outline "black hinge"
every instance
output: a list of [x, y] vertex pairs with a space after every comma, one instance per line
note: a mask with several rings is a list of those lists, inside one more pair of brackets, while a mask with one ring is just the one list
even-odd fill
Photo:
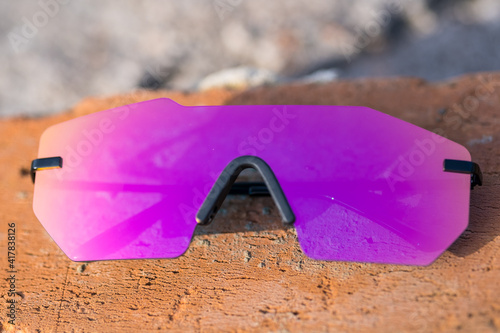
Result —
[[471, 174], [471, 190], [477, 185], [482, 186], [483, 179], [481, 170], [478, 164], [473, 162], [468, 161], [458, 160], [445, 159], [443, 165], [444, 171], [449, 172], [462, 173]]

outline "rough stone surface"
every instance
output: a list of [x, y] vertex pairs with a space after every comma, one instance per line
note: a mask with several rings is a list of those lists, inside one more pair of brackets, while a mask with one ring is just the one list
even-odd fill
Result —
[[[500, 74], [479, 74], [437, 84], [429, 84], [419, 79], [407, 78], [345, 81], [321, 84], [266, 87], [245, 91], [209, 91], [199, 94], [184, 94], [172, 92], [140, 92], [103, 99], [87, 98], [65, 114], [38, 119], [8, 119], [0, 121], [0, 222], [0, 253], [6, 253], [7, 222], [17, 224], [17, 287], [19, 304], [16, 327], [7, 324], [3, 304], [0, 316], [3, 330], [9, 332], [82, 332], [86, 331], [127, 332], [178, 331], [305, 331], [436, 332], [494, 332], [500, 330], [500, 154], [499, 149], [500, 123]], [[70, 261], [50, 238], [32, 212], [32, 185], [26, 170], [31, 159], [36, 157], [39, 136], [49, 125], [84, 114], [160, 96], [167, 96], [184, 105], [262, 103], [366, 105], [431, 130], [440, 130], [448, 137], [466, 146], [483, 169], [485, 185], [471, 192], [470, 227], [436, 262], [426, 267], [315, 261], [307, 258], [300, 250], [294, 229], [282, 227], [277, 209], [269, 198], [246, 199], [235, 197], [227, 200], [211, 226], [197, 229], [190, 248], [184, 256], [169, 260], [139, 260], [78, 263]], [[6, 282], [0, 284], [0, 296], [6, 299]], [[5, 276], [6, 258], [2, 255], [2, 282]]]

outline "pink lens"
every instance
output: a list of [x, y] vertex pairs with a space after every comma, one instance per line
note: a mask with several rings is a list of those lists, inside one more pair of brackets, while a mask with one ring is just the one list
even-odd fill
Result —
[[48, 128], [41, 138], [39, 157], [62, 156], [64, 167], [36, 173], [34, 212], [54, 240], [71, 259], [79, 261], [118, 259], [177, 257], [187, 250], [197, 223], [195, 217], [207, 194], [228, 163], [243, 155], [257, 156], [266, 162], [273, 171], [296, 217], [295, 225], [303, 252], [315, 259], [356, 261], [423, 265], [431, 263], [463, 232], [468, 222], [470, 175], [442, 171], [444, 159], [471, 161], [468, 151], [462, 146], [418, 127], [368, 108], [331, 106], [214, 106], [184, 107], [166, 99], [159, 99], [109, 110], [71, 120]]

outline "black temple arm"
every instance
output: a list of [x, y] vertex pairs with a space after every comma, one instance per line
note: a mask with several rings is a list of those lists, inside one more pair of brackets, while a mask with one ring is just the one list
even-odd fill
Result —
[[473, 162], [468, 161], [458, 160], [445, 159], [443, 165], [444, 171], [449, 172], [471, 174], [471, 190], [477, 185], [482, 186], [483, 179], [481, 170], [478, 164]]
[[61, 157], [48, 157], [50, 158], [45, 158], [37, 159], [33, 160], [31, 166], [31, 175], [32, 181], [34, 184], [35, 180], [36, 172], [38, 171], [57, 168], [62, 168], [63, 161]]

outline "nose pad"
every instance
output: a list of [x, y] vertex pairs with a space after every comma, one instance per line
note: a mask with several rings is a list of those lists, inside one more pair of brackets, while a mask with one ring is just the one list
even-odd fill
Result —
[[264, 180], [264, 186], [253, 186], [249, 185], [247, 190], [250, 195], [253, 193], [257, 195], [267, 193], [271, 194], [279, 211], [284, 223], [293, 223], [295, 220], [295, 216], [274, 174], [268, 164], [264, 162], [261, 158], [254, 156], [241, 156], [230, 162], [224, 169], [207, 196], [197, 213], [196, 218], [197, 223], [203, 225], [209, 224], [213, 219], [228, 194], [235, 191], [241, 190], [242, 186], [235, 185], [232, 191], [234, 182], [243, 169], [253, 168], [259, 172]]

